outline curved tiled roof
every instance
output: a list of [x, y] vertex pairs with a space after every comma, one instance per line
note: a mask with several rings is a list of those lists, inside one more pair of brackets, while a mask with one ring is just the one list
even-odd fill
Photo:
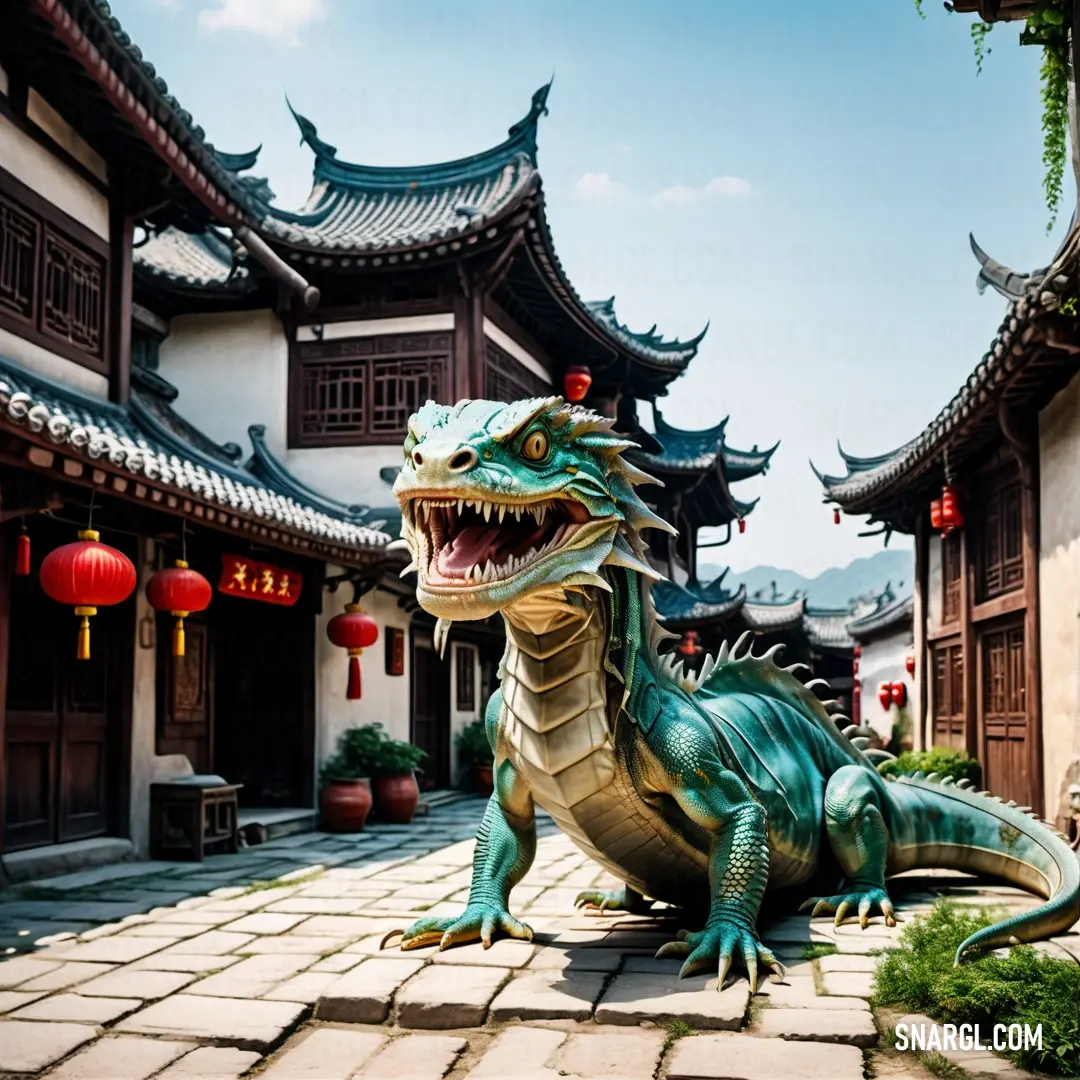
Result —
[[[920, 434], [896, 450], [873, 458], [856, 458], [841, 451], [847, 474], [840, 476], [824, 474], [811, 463], [811, 467], [823, 487], [826, 502], [835, 502], [848, 512], [882, 513], [899, 490], [941, 464], [945, 449], [958, 446], [961, 440], [968, 440], [973, 451], [979, 444], [981, 426], [991, 422], [1007, 387], [1033, 362], [1043, 362], [1034, 337], [1045, 332], [1041, 320], [1058, 311], [1071, 280], [1065, 268], [1075, 268], [1080, 250], [1080, 231], [1075, 226], [1049, 269], [1042, 276], [1030, 275], [1021, 296], [1009, 304], [993, 342], [963, 386]], [[1035, 398], [1041, 388], [1039, 377], [1032, 377], [1023, 388], [1023, 394]], [[1071, 357], [1059, 352], [1062, 363], [1071, 368]]]
[[722, 586], [727, 570], [708, 584], [692, 582], [682, 586], [670, 581], [657, 582], [653, 587], [652, 594], [659, 620], [666, 625], [681, 626], [721, 620], [743, 608], [746, 596], [745, 587], [741, 585], [734, 592]]
[[844, 649], [853, 648], [854, 642], [848, 630], [848, 624], [851, 618], [851, 611], [844, 609], [815, 609], [807, 608], [804, 620], [804, 626], [811, 646]]
[[913, 618], [914, 598], [912, 594], [905, 597], [888, 601], [882, 604], [874, 611], [848, 622], [847, 627], [849, 634], [856, 640], [862, 640], [878, 633], [905, 625], [911, 627]]
[[696, 353], [709, 328], [708, 322], [699, 334], [685, 342], [677, 340], [664, 341], [663, 336], [656, 333], [656, 325], [644, 333], [635, 333], [619, 321], [615, 312], [615, 296], [605, 300], [584, 302], [586, 309], [607, 331], [643, 357], [647, 357], [659, 364], [671, 363], [685, 365]]
[[190, 446], [176, 432], [182, 422], [172, 425], [166, 405], [144, 401], [137, 387], [128, 406], [101, 401], [33, 376], [12, 361], [0, 358], [0, 420], [7, 425], [22, 427], [72, 454], [96, 461], [103, 459], [131, 476], [221, 509], [223, 518], [232, 515], [274, 527], [287, 534], [353, 552], [373, 552], [384, 548], [391, 538], [384, 532], [330, 515], [308, 503], [274, 491], [248, 471], [227, 462], [228, 451], [223, 449], [215, 457], [207, 447]]
[[784, 603], [765, 603], [749, 601], [743, 607], [743, 618], [748, 628], [758, 632], [768, 632], [780, 630], [798, 625], [802, 622], [806, 608], [805, 598], [797, 597]]
[[210, 286], [245, 291], [255, 287], [243, 253], [235, 254], [233, 246], [218, 229], [209, 229], [202, 233], [187, 233], [173, 226], [148, 237], [134, 252], [135, 265], [146, 274], [198, 289]]

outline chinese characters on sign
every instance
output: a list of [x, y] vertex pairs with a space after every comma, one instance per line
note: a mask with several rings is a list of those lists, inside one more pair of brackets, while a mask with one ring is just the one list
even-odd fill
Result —
[[302, 577], [298, 572], [256, 561], [246, 557], [231, 555], [222, 555], [222, 572], [218, 587], [223, 594], [257, 600], [281, 606], [292, 606], [298, 601], [302, 585]]

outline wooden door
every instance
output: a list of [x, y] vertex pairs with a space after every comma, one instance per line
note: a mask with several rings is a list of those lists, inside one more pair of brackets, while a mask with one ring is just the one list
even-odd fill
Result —
[[982, 759], [984, 770], [984, 785], [994, 794], [1006, 799], [1012, 799], [1023, 805], [1030, 805], [1032, 796], [1028, 739], [1029, 731], [1026, 688], [1027, 670], [1024, 624], [1021, 618], [979, 632], [982, 706]]
[[961, 643], [957, 640], [935, 645], [932, 650], [933, 694], [933, 745], [937, 747], [948, 747], [964, 750], [966, 746], [963, 652]]
[[172, 656], [172, 616], [165, 614], [157, 619], [158, 712], [157, 727], [157, 755], [185, 754], [197, 773], [213, 773], [213, 657], [210, 642], [210, 628], [204, 619], [196, 617], [185, 618], [185, 656], [177, 658]]
[[93, 837], [105, 833], [109, 825], [109, 792], [119, 779], [110, 767], [119, 761], [118, 751], [121, 697], [119, 653], [131, 645], [122, 620], [131, 617], [130, 604], [103, 610], [93, 619], [91, 660], [75, 660], [76, 620], [73, 614], [43, 595], [34, 576], [11, 581], [11, 625], [6, 702], [4, 851]]
[[423, 771], [419, 777], [421, 786], [426, 789], [449, 787], [450, 781], [450, 675], [449, 663], [439, 659], [430, 634], [414, 631], [412, 638], [412, 706], [410, 740], [428, 754], [422, 765]]

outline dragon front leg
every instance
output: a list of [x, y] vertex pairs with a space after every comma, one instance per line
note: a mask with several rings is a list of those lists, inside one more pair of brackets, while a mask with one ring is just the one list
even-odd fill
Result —
[[525, 782], [510, 762], [504, 760], [497, 766], [495, 791], [490, 798], [477, 836], [470, 893], [464, 913], [460, 916], [421, 918], [403, 934], [401, 949], [408, 950], [439, 943], [441, 949], [478, 940], [488, 949], [498, 933], [528, 941], [532, 940], [532, 929], [511, 915], [508, 908], [510, 892], [527, 872], [535, 856], [536, 834], [532, 797]]
[[845, 875], [844, 891], [828, 897], [811, 897], [800, 907], [800, 911], [812, 908], [811, 917], [835, 912], [834, 924], [838, 927], [849, 913], [856, 912], [863, 930], [867, 927], [870, 915], [879, 909], [887, 926], [894, 926], [899, 919], [885, 888], [885, 871], [888, 848], [888, 832], [879, 806], [877, 793], [866, 770], [862, 766], [850, 765], [838, 769], [829, 779], [825, 793], [824, 806], [827, 832], [831, 848]]
[[756, 992], [761, 965], [782, 978], [785, 971], [772, 952], [761, 943], [756, 932], [756, 920], [768, 880], [769, 852], [766, 811], [751, 795], [739, 777], [723, 767], [710, 736], [690, 723], [668, 726], [663, 745], [650, 746], [670, 783], [667, 791], [687, 817], [710, 833], [712, 838], [709, 860], [710, 912], [703, 930], [696, 932], [679, 931], [678, 940], [661, 946], [656, 957], [684, 957], [680, 978], [712, 968], [719, 972], [717, 990], [721, 990], [735, 958], [746, 968], [752, 992]]

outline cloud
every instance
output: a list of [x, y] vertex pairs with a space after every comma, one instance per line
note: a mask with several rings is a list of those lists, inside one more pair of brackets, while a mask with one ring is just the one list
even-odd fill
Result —
[[246, 31], [281, 41], [288, 44], [298, 44], [299, 30], [310, 23], [320, 21], [327, 16], [325, 0], [216, 0], [218, 7], [200, 10], [198, 18], [199, 27], [205, 31], [235, 30]]
[[729, 176], [717, 176], [699, 188], [678, 184], [672, 185], [653, 195], [652, 200], [656, 205], [679, 206], [692, 206], [704, 201], [746, 198], [753, 194], [753, 189], [749, 182], [741, 178]]
[[611, 204], [621, 200], [626, 193], [623, 185], [614, 179], [606, 172], [585, 172], [574, 185], [574, 190], [577, 197], [583, 201], [604, 204]]

